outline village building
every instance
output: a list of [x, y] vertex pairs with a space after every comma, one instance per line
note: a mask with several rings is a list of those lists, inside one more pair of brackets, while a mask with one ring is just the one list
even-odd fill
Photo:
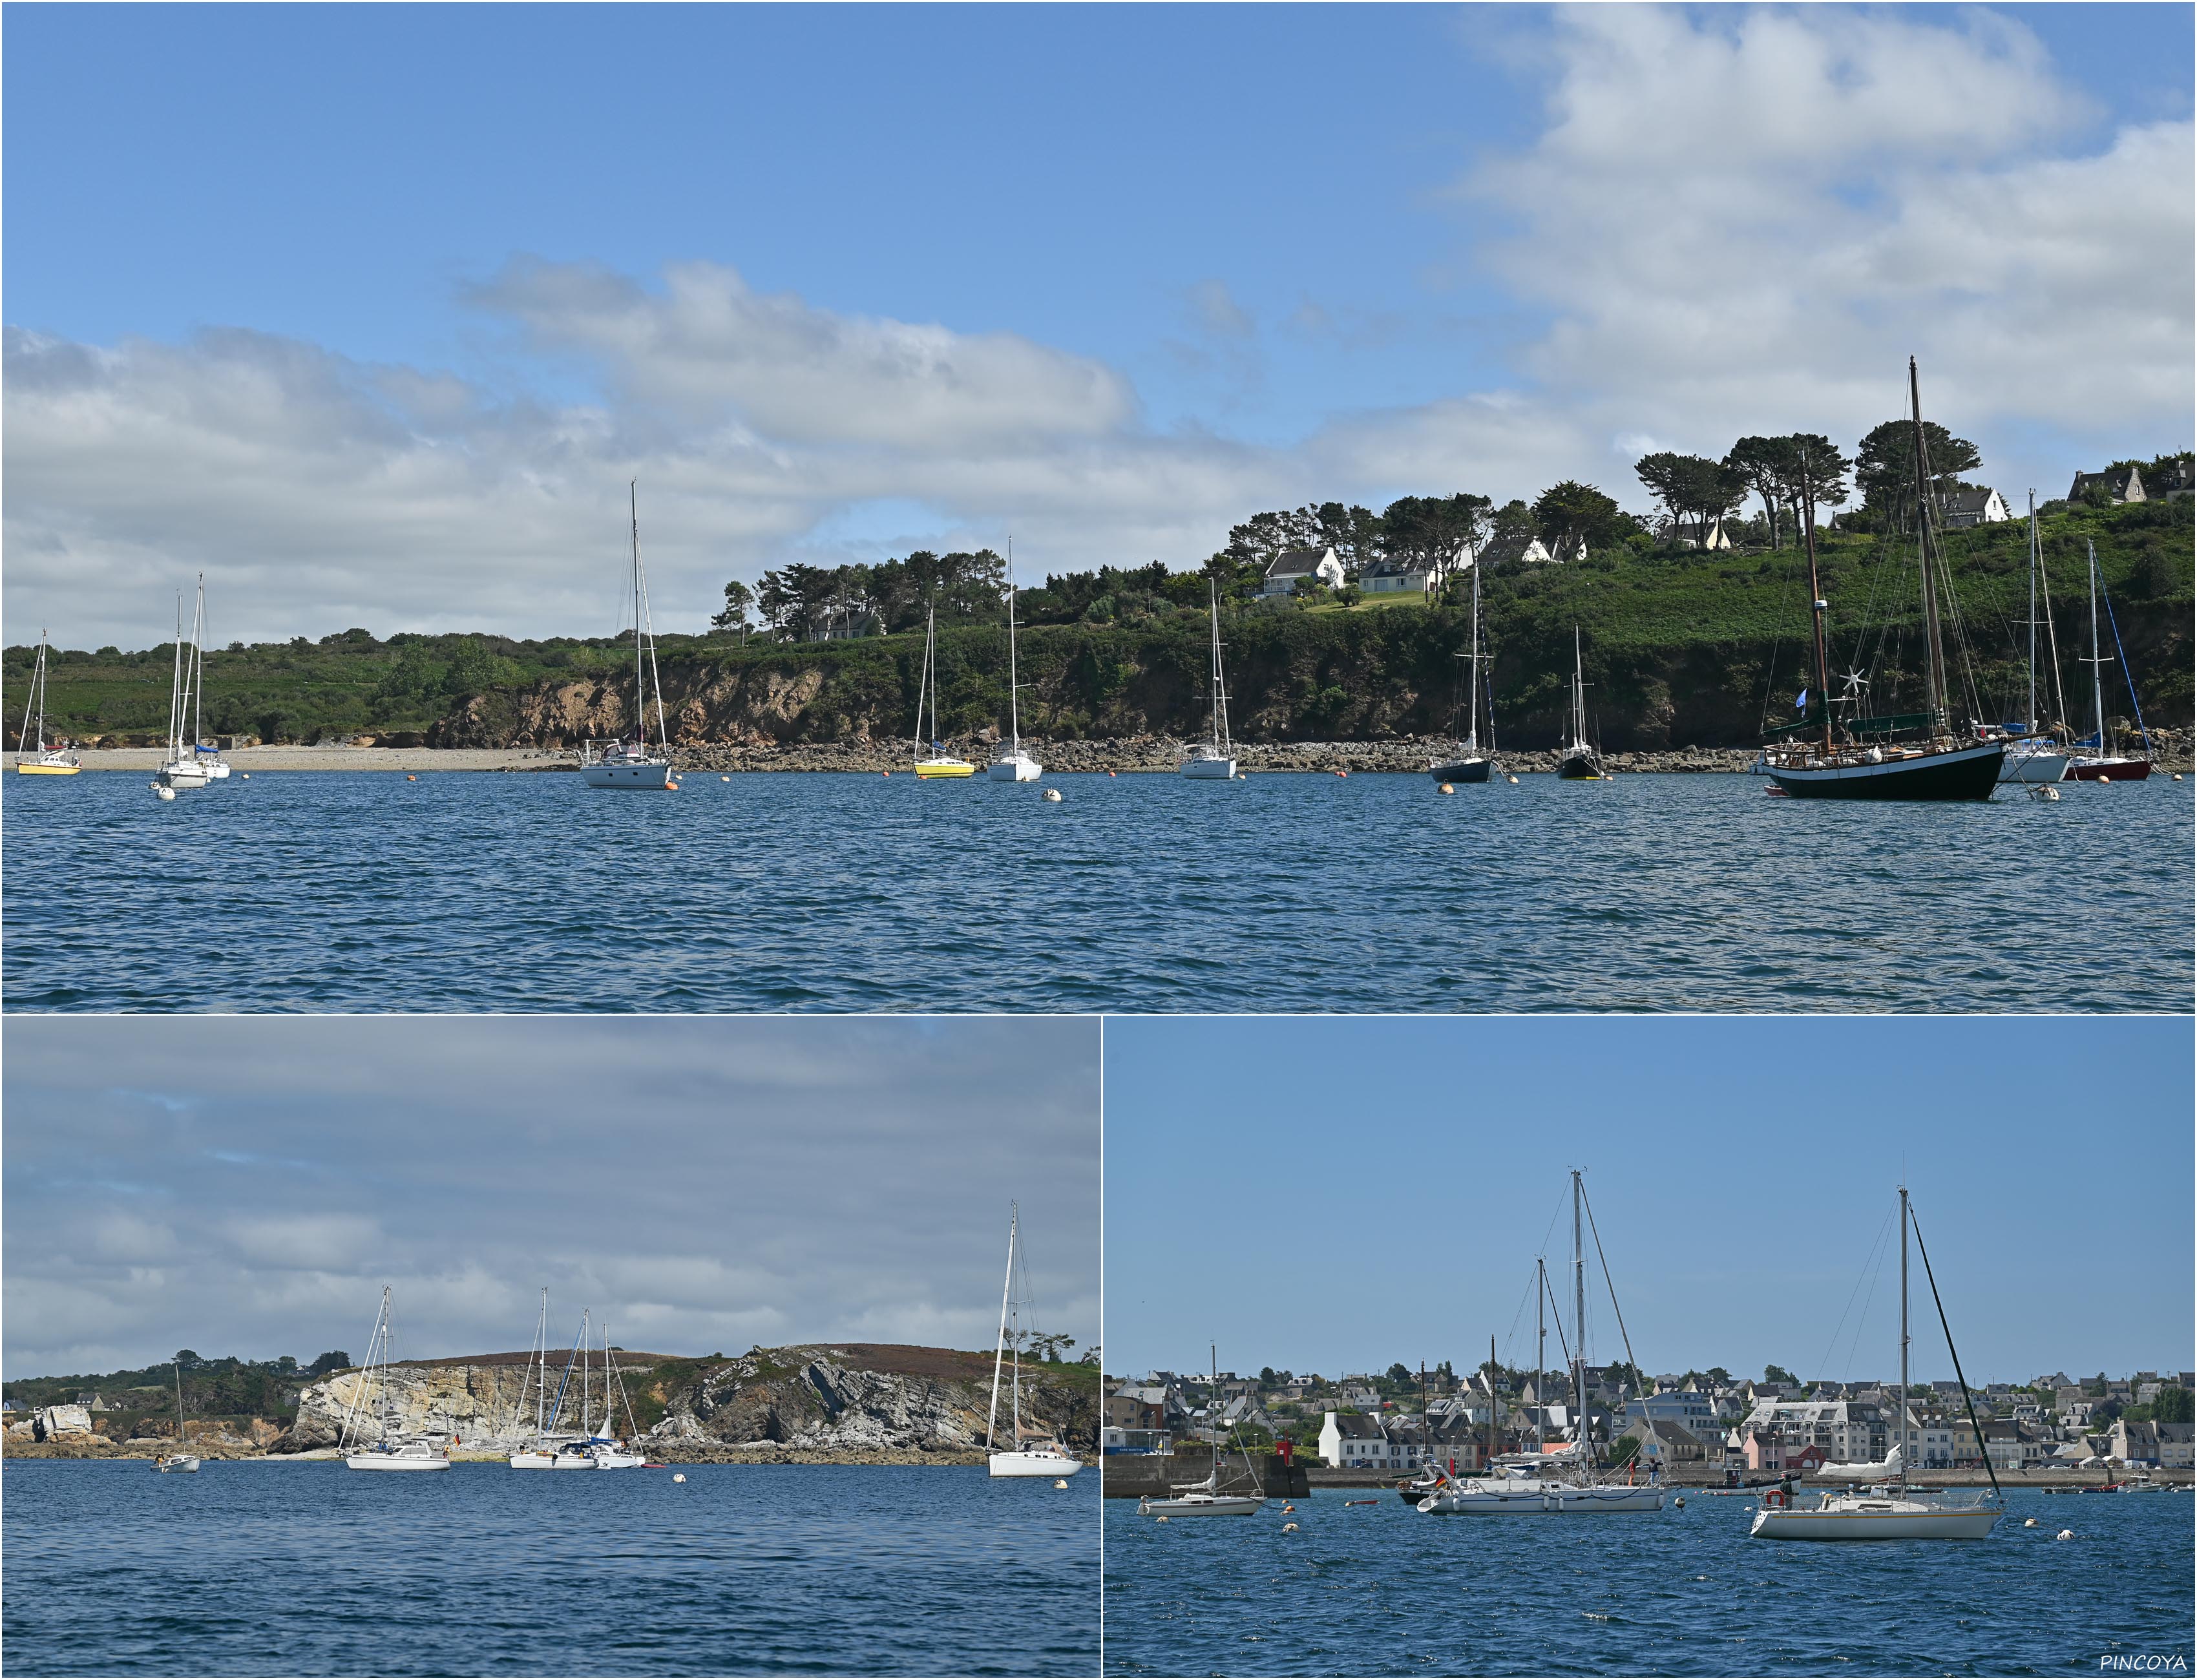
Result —
[[1261, 594], [1269, 599], [1293, 595], [1300, 582], [1316, 582], [1331, 588], [1340, 588], [1347, 579], [1345, 571], [1333, 547], [1289, 550], [1278, 557], [1268, 565]]

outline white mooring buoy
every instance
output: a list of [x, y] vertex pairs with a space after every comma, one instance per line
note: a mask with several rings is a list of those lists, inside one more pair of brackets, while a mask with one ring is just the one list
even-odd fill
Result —
[[1054, 1486], [1057, 1490], [1066, 1490], [1069, 1484], [1065, 1478], [1056, 1479]]
[[2055, 1538], [2064, 1541], [2074, 1539], [2075, 1536], [2072, 1529], [2063, 1529], [2057, 1533]]
[[2031, 1517], [2025, 1520], [2024, 1526], [2027, 1528], [2033, 1528], [2038, 1526], [2036, 1518]]
[[1506, 778], [1510, 784], [1515, 785], [1519, 785], [1519, 778], [1514, 774], [1510, 774]]
[[684, 1483], [687, 1479], [683, 1473], [675, 1473], [672, 1480], [675, 1483]]
[[1438, 792], [1442, 795], [1453, 795], [1456, 790], [1452, 784], [1446, 782], [1439, 785]]
[[176, 797], [173, 787], [158, 782], [148, 785], [159, 800], [172, 802]]
[[1047, 802], [1060, 802], [1063, 797], [1059, 791], [1053, 789], [1046, 789], [1042, 796]]

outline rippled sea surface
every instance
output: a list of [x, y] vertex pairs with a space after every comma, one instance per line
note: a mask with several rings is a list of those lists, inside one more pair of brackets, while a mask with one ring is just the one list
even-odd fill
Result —
[[2193, 1658], [2193, 1499], [2181, 1493], [2071, 1497], [2017, 1490], [1991, 1538], [1976, 1543], [1801, 1544], [1749, 1539], [1750, 1499], [1687, 1496], [1686, 1509], [1603, 1517], [1422, 1517], [1385, 1489], [1373, 1507], [1345, 1507], [1359, 1492], [1322, 1491], [1253, 1518], [1153, 1522], [1127, 1501], [1107, 1502], [1105, 1670], [1111, 1675], [2098, 1675], [2107, 1658], [2161, 1658], [2125, 1671], [2188, 1675]]
[[15, 1461], [6, 1465], [0, 1659], [12, 1675], [57, 1674], [1094, 1674], [1098, 1664], [1098, 1520], [1095, 1474], [1057, 1492], [1050, 1481], [993, 1483], [981, 1469], [683, 1466], [683, 1486], [667, 1471], [532, 1476], [482, 1463], [426, 1475], [362, 1474], [333, 1463], [210, 1463], [196, 1476], [159, 1475], [145, 1463]]
[[1267, 774], [1227, 785], [1150, 775], [1051, 777], [1036, 786], [832, 774], [692, 775], [676, 795], [593, 791], [565, 774], [269, 773], [158, 802], [138, 774], [6, 779], [5, 982], [11, 1010], [1288, 1011], [2186, 1011], [2193, 989], [2192, 783], [2069, 786], [2056, 803], [2006, 792], [1978, 805], [1861, 805], [1767, 798], [1759, 777], [1641, 775], [1568, 785], [1544, 774], [1439, 795], [1423, 776]]

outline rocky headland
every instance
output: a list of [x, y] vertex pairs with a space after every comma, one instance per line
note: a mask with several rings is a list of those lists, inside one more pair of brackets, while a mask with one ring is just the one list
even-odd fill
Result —
[[[621, 1408], [613, 1428], [664, 1462], [861, 1464], [982, 1463], [993, 1366], [990, 1354], [896, 1345], [814, 1345], [753, 1349], [737, 1358], [693, 1358], [621, 1351], [617, 1357], [631, 1417]], [[500, 1457], [534, 1435], [535, 1402], [524, 1352], [403, 1363], [391, 1369], [391, 1399], [396, 1434], [449, 1437], [455, 1457]], [[302, 1457], [333, 1454], [367, 1375], [356, 1370], [335, 1372], [303, 1389], [293, 1419], [194, 1422], [187, 1438], [193, 1450], [210, 1457]], [[149, 1457], [173, 1449], [173, 1433], [113, 1440], [81, 1407], [55, 1407], [6, 1431], [5, 1452], [17, 1457]], [[1037, 1428], [1054, 1430], [1075, 1450], [1094, 1448], [1099, 1414], [1098, 1374], [1093, 1367], [1056, 1364], [1024, 1367], [1023, 1414]], [[580, 1379], [576, 1370], [565, 1402], [568, 1429], [577, 1416]], [[601, 1406], [600, 1369], [591, 1382], [594, 1409]], [[551, 1358], [553, 1393], [562, 1361]]]

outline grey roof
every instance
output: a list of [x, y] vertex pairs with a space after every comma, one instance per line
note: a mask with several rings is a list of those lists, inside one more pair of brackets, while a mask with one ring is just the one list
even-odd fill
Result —
[[1327, 547], [1294, 549], [1285, 552], [1271, 563], [1266, 574], [1268, 578], [1312, 575], [1332, 551]]

